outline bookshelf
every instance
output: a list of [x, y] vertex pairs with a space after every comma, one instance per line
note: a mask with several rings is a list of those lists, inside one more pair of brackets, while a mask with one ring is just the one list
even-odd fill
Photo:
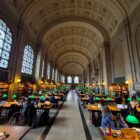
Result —
[[8, 94], [9, 90], [9, 84], [2, 82], [0, 82], [0, 99], [2, 99], [2, 95], [5, 93], [6, 94]]

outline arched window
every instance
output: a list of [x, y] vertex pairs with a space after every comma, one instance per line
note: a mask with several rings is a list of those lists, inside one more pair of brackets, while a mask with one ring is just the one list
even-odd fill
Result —
[[33, 50], [30, 45], [26, 45], [24, 51], [23, 59], [22, 63], [22, 67], [21, 72], [27, 74], [32, 75], [33, 64], [34, 54]]
[[80, 77], [76, 76], [74, 78], [74, 83], [78, 84], [79, 82], [79, 78]]
[[47, 79], [50, 79], [50, 72], [51, 66], [50, 68], [50, 63], [48, 63], [47, 68]]
[[62, 83], [65, 83], [65, 77], [66, 76], [62, 75]]
[[44, 59], [42, 62], [42, 71], [41, 76], [43, 79], [44, 75]]
[[9, 27], [7, 27], [6, 23], [0, 19], [0, 67], [3, 68], [7, 69], [8, 68], [8, 64], [10, 55], [12, 40], [12, 35], [10, 31]]
[[67, 83], [72, 83], [72, 77], [70, 76], [68, 76], [67, 81]]

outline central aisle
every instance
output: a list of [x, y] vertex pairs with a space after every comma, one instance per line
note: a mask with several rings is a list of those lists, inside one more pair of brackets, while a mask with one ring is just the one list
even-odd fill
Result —
[[77, 99], [77, 94], [70, 91], [68, 94], [67, 99], [59, 113], [46, 138], [44, 139], [47, 140], [86, 140], [85, 132], [83, 126], [81, 117], [79, 109]]

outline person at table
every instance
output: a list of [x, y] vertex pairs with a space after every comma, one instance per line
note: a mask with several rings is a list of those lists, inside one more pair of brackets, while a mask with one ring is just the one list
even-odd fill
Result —
[[122, 128], [127, 128], [128, 126], [127, 125], [121, 116], [116, 112], [111, 112], [113, 113], [109, 115], [103, 122], [101, 126], [101, 127], [107, 135], [108, 134], [110, 133], [110, 130], [120, 130]]
[[101, 111], [102, 120], [101, 121], [101, 127], [102, 125], [102, 124], [106, 118], [107, 117], [110, 115], [110, 111], [109, 111], [108, 107], [102, 99], [100, 104], [98, 104], [98, 107]]
[[32, 104], [30, 97], [27, 101], [27, 103], [25, 104], [23, 112], [25, 120], [29, 126], [32, 126], [33, 120], [35, 119], [36, 115], [36, 107], [35, 109], [33, 102]]
[[88, 103], [90, 104], [94, 104], [95, 103], [94, 98], [94, 97], [91, 92], [90, 94], [89, 92], [88, 97]]
[[118, 96], [116, 99], [116, 104], [122, 104], [122, 98], [120, 94], [120, 92]]
[[58, 104], [56, 100], [55, 101], [55, 97], [54, 94], [51, 94], [50, 97], [50, 101], [53, 106], [57, 106]]

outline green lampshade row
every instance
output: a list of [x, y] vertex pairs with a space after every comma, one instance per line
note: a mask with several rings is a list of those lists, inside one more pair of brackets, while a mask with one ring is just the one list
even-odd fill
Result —
[[126, 117], [126, 121], [133, 124], [139, 124], [140, 123], [138, 119], [134, 116], [133, 115], [129, 115]]

